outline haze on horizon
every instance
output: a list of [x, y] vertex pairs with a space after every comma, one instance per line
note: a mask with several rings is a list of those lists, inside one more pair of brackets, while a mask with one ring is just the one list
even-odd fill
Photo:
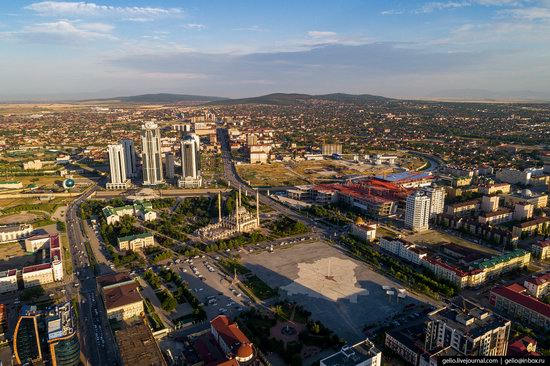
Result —
[[5, 1], [0, 4], [0, 101], [31, 99], [79, 99], [164, 92], [231, 97], [245, 97], [278, 92], [294, 92], [316, 94], [339, 92], [359, 94], [367, 93], [392, 97], [511, 98], [550, 99], [550, 0], [412, 0], [408, 1], [380, 0], [317, 1], [313, 0], [265, 2], [238, 0], [231, 1], [169, 0], [25, 1]]

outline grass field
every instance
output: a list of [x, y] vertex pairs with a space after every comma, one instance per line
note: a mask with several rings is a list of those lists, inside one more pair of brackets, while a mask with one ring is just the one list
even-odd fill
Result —
[[251, 186], [291, 186], [295, 185], [308, 184], [308, 182], [285, 168], [284, 164], [280, 163], [274, 163], [270, 164], [244, 164], [236, 166], [239, 176], [246, 181], [250, 181]]
[[485, 253], [492, 255], [500, 254], [499, 252], [491, 248], [471, 242], [462, 238], [439, 231], [433, 230], [428, 230], [428, 231], [417, 233], [409, 236], [405, 238], [407, 240], [417, 244], [424, 245], [437, 245], [445, 242], [450, 243], [456, 244], [466, 248], [473, 249]]

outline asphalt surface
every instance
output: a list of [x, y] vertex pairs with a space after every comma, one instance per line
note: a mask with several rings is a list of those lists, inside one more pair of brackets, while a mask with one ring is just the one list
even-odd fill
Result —
[[83, 225], [78, 214], [79, 206], [98, 188], [95, 186], [70, 204], [67, 211], [67, 234], [73, 262], [73, 270], [76, 276], [72, 284], [67, 286], [67, 293], [76, 294], [78, 299], [79, 328], [81, 349], [89, 365], [121, 365], [116, 342], [110, 328], [107, 318], [106, 311], [99, 293], [94, 272], [89, 260], [85, 245], [86, 237], [83, 233]]

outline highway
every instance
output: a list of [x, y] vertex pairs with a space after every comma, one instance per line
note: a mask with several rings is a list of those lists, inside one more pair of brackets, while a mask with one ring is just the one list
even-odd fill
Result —
[[81, 196], [70, 204], [67, 210], [67, 232], [73, 263], [73, 270], [76, 275], [75, 281], [66, 287], [69, 294], [76, 292], [78, 299], [79, 328], [81, 349], [87, 361], [87, 365], [121, 365], [115, 340], [107, 320], [106, 311], [99, 293], [93, 268], [90, 263], [85, 245], [87, 239], [83, 233], [83, 226], [78, 212], [81, 203], [85, 201], [98, 187], [93, 186]]

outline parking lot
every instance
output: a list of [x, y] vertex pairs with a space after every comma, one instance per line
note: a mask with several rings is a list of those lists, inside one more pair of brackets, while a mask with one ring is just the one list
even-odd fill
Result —
[[[242, 254], [242, 263], [270, 286], [279, 288], [280, 294], [302, 305], [312, 312], [312, 317], [320, 321], [350, 343], [362, 340], [365, 336], [363, 329], [366, 324], [389, 324], [408, 309], [419, 305], [421, 301], [408, 295], [398, 299], [396, 295], [402, 287], [390, 279], [375, 272], [365, 264], [350, 258], [339, 249], [321, 241], [299, 245], [272, 253], [266, 252], [259, 254]], [[386, 291], [393, 291], [392, 296], [388, 295]]]

